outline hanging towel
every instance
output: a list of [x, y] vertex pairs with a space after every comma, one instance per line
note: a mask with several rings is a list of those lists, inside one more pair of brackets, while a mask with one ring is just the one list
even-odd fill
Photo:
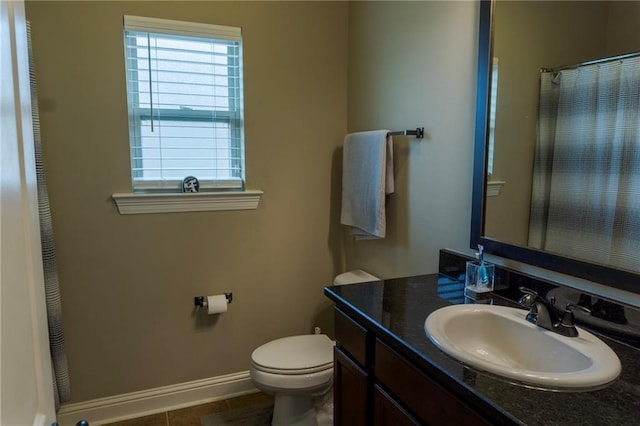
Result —
[[351, 233], [358, 239], [370, 239], [385, 238], [386, 232], [385, 195], [394, 193], [393, 162], [393, 150], [392, 139], [387, 129], [347, 134], [344, 141], [343, 156], [342, 202], [341, 223], [348, 226], [352, 227]]

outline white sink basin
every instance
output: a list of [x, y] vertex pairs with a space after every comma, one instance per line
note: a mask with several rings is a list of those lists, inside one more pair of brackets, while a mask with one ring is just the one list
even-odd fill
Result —
[[578, 337], [565, 337], [534, 325], [525, 319], [526, 310], [490, 305], [452, 305], [437, 310], [427, 317], [424, 328], [431, 341], [443, 351], [454, 358], [477, 369], [498, 375], [518, 383], [549, 390], [584, 390], [602, 387], [617, 378], [621, 370], [620, 362], [616, 354], [603, 342], [592, 334], [580, 328]]

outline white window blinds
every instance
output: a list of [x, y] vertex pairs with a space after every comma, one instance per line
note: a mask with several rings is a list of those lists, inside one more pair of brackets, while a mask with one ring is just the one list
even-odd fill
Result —
[[489, 140], [488, 155], [487, 172], [488, 176], [493, 174], [494, 153], [495, 139], [495, 126], [497, 107], [498, 85], [498, 65], [499, 61], [497, 57], [493, 57], [490, 89], [491, 89], [490, 95]]
[[241, 30], [237, 28], [130, 16], [124, 16], [125, 53], [133, 191], [162, 190], [181, 190], [182, 179], [194, 175], [200, 182], [200, 188], [243, 188], [244, 176], [244, 151]]

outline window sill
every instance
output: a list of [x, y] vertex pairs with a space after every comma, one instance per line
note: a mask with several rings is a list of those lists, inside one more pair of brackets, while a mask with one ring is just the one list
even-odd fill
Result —
[[210, 192], [188, 193], [137, 194], [131, 193], [114, 193], [112, 197], [121, 215], [130, 214], [168, 213], [206, 211], [251, 210], [257, 209], [263, 191], [257, 190], [247, 190], [239, 192]]
[[491, 197], [499, 195], [503, 186], [506, 182], [504, 181], [488, 181], [487, 184], [487, 197]]

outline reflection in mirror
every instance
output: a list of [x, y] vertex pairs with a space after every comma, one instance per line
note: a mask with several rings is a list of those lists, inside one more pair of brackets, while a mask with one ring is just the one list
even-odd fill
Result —
[[542, 71], [540, 81], [536, 142], [533, 175], [528, 245], [535, 248], [640, 272], [640, 192], [636, 191], [640, 185], [640, 57], [636, 55], [603, 60], [574, 67]]
[[[637, 24], [640, 14], [640, 2], [609, 1], [498, 1], [493, 4], [493, 16], [489, 15], [489, 2], [482, 2], [479, 72], [479, 100], [477, 141], [475, 177], [488, 185], [474, 184], [474, 220], [471, 246], [482, 241], [491, 253], [597, 281], [639, 293], [640, 251], [640, 56], [640, 34]], [[505, 182], [499, 192], [491, 191], [493, 182]], [[493, 21], [493, 39], [489, 38], [491, 17]]]
[[590, 312], [586, 312], [576, 309], [573, 313], [576, 324], [584, 325], [594, 330], [604, 332], [640, 349], [640, 311], [566, 287], [558, 287], [549, 291], [545, 297], [558, 314], [565, 312], [568, 302], [587, 308]]

